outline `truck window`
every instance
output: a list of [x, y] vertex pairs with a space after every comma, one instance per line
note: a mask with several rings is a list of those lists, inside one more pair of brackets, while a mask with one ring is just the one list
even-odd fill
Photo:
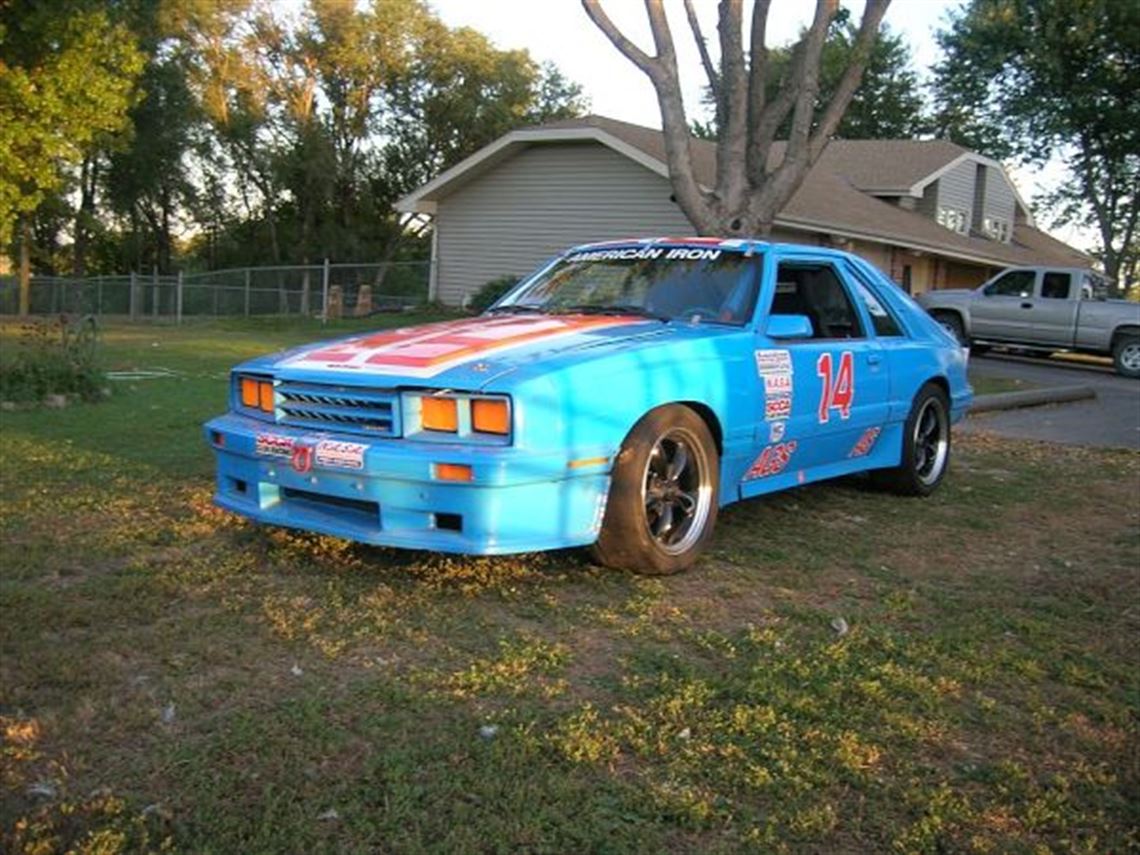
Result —
[[1035, 279], [1035, 271], [1029, 270], [1014, 270], [1004, 274], [985, 288], [983, 293], [987, 296], [1008, 296], [1026, 298], [1032, 296]]
[[1070, 290], [1071, 278], [1068, 273], [1050, 271], [1044, 273], [1041, 292], [1042, 298], [1057, 299], [1068, 299]]

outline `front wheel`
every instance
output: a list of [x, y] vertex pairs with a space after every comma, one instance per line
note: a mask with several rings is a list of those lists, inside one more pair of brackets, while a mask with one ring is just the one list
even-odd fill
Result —
[[902, 457], [899, 467], [874, 473], [876, 480], [887, 488], [904, 495], [927, 496], [934, 492], [942, 481], [948, 468], [951, 446], [949, 403], [946, 393], [935, 383], [927, 383], [919, 390], [905, 424]]
[[629, 433], [615, 462], [609, 496], [599, 538], [591, 552], [602, 565], [650, 575], [674, 574], [692, 565], [711, 536], [717, 515], [719, 486], [719, 462], [716, 447], [707, 425], [692, 409], [679, 405], [665, 405], [646, 414]]
[[1117, 373], [1123, 376], [1135, 378], [1140, 377], [1140, 337], [1134, 336], [1122, 336], [1115, 343], [1113, 349], [1113, 362]]

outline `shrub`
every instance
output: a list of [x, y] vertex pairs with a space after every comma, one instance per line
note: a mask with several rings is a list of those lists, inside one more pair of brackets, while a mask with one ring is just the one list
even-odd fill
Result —
[[471, 297], [467, 304], [467, 308], [474, 313], [479, 314], [483, 312], [520, 281], [520, 277], [512, 275], [505, 275], [487, 282]]
[[17, 348], [0, 360], [0, 401], [39, 401], [52, 394], [75, 395], [84, 400], [95, 400], [99, 398], [105, 379], [98, 365], [96, 355], [96, 322], [90, 315], [74, 325], [65, 315], [53, 321], [33, 322], [22, 326]]

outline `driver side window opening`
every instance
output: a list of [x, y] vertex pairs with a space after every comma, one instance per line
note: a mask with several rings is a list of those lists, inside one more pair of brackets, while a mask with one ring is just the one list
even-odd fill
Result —
[[825, 264], [797, 263], [781, 263], [777, 270], [776, 290], [771, 309], [772, 315], [789, 314], [805, 315], [811, 323], [813, 331], [811, 339], [849, 339], [866, 337], [861, 322], [846, 289], [832, 268]]
[[1026, 298], [1032, 297], [1036, 275], [1033, 270], [1014, 270], [1003, 275], [984, 289], [984, 295], [989, 296], [1002, 296]]

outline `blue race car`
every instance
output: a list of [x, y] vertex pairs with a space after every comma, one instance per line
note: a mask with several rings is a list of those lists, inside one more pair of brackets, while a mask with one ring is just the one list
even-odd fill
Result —
[[971, 400], [964, 349], [880, 271], [853, 254], [813, 247], [699, 238], [626, 241], [576, 247], [539, 269], [481, 316], [362, 335], [254, 359], [233, 369], [230, 411], [204, 426], [218, 461], [216, 504], [252, 519], [382, 545], [476, 554], [498, 554], [589, 545], [602, 563], [653, 575], [691, 566], [712, 534], [719, 507], [747, 498], [867, 469], [900, 493], [923, 496], [936, 489], [948, 469], [952, 424], [964, 416]]

